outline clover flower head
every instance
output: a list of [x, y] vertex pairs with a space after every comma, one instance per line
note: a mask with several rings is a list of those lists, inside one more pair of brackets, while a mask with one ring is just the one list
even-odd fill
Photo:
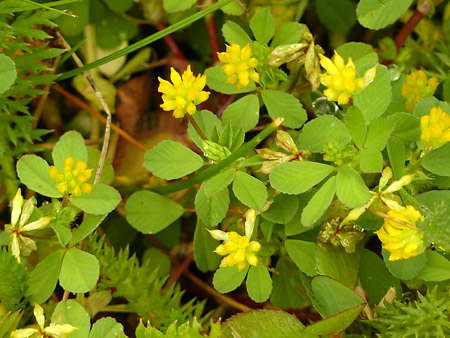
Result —
[[244, 88], [249, 84], [250, 80], [257, 82], [259, 82], [259, 75], [255, 69], [258, 64], [258, 59], [252, 57], [252, 50], [249, 43], [241, 48], [238, 44], [232, 43], [231, 46], [226, 44], [226, 52], [217, 53], [219, 60], [225, 65], [221, 67], [221, 71], [228, 77], [226, 83], [235, 84], [237, 90]]
[[439, 83], [438, 79], [433, 77], [429, 79], [425, 73], [421, 70], [417, 70], [419, 71], [414, 71], [410, 74], [407, 75], [404, 83], [401, 89], [401, 95], [406, 98], [405, 106], [406, 111], [412, 111], [419, 100], [433, 95]]
[[21, 189], [19, 188], [12, 202], [11, 224], [5, 224], [5, 229], [9, 234], [9, 245], [12, 253], [19, 263], [21, 262], [21, 256], [28, 256], [32, 251], [37, 249], [36, 244], [32, 239], [26, 236], [25, 232], [41, 229], [47, 226], [53, 218], [48, 216], [42, 217], [36, 221], [27, 224], [27, 222], [33, 212], [34, 206], [33, 199], [28, 199], [25, 203], [21, 193]]
[[75, 196], [80, 196], [83, 194], [89, 194], [92, 190], [92, 185], [85, 182], [90, 178], [92, 174], [92, 169], [87, 169], [87, 163], [80, 160], [77, 160], [74, 164], [74, 160], [72, 156], [68, 156], [65, 162], [63, 171], [61, 172], [54, 166], [50, 166], [49, 173], [50, 177], [57, 183], [57, 187], [58, 191], [64, 194], [72, 194]]
[[431, 110], [429, 115], [425, 115], [421, 117], [420, 123], [421, 129], [421, 140], [423, 141], [425, 149], [431, 150], [439, 147], [450, 141], [450, 116], [439, 107], [433, 107]]
[[362, 78], [356, 78], [356, 68], [351, 57], [350, 57], [345, 65], [344, 60], [335, 50], [335, 53], [333, 61], [323, 55], [319, 55], [321, 65], [327, 72], [321, 75], [320, 78], [321, 83], [328, 87], [324, 92], [324, 95], [331, 101], [336, 101], [340, 104], [347, 104], [352, 97], [363, 89], [374, 79], [376, 72], [376, 67], [369, 69]]
[[383, 226], [375, 232], [382, 243], [383, 248], [390, 252], [389, 261], [393, 261], [410, 258], [421, 254], [425, 249], [423, 241], [423, 232], [419, 233], [415, 225], [418, 220], [422, 219], [422, 215], [413, 206], [409, 205], [400, 210], [389, 210], [388, 215], [394, 219], [385, 219]]
[[57, 324], [51, 323], [49, 326], [45, 327], [45, 319], [42, 308], [39, 304], [35, 304], [34, 311], [34, 315], [38, 324], [39, 328], [30, 328], [20, 329], [14, 330], [11, 334], [11, 338], [68, 338], [70, 334], [74, 331], [79, 329], [69, 324]]
[[163, 94], [162, 99], [164, 103], [159, 106], [166, 111], [173, 111], [173, 116], [177, 118], [182, 118], [187, 113], [192, 116], [196, 111], [196, 106], [209, 98], [210, 93], [202, 90], [206, 84], [206, 75], [199, 75], [195, 77], [189, 65], [181, 76], [172, 66], [170, 78], [172, 82], [159, 78], [160, 85], [159, 83], [158, 91]]

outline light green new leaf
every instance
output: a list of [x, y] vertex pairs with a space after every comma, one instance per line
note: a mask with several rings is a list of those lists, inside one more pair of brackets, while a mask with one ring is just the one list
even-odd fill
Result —
[[248, 296], [254, 301], [260, 303], [265, 302], [269, 297], [271, 293], [272, 289], [272, 280], [269, 272], [266, 266], [259, 261], [257, 266], [252, 266], [250, 267], [246, 281]]
[[232, 2], [222, 7], [221, 9], [225, 14], [239, 16], [243, 14], [244, 13], [246, 9], [242, 3], [239, 3], [235, 1]]
[[199, 270], [203, 272], [212, 271], [218, 267], [221, 260], [221, 256], [213, 252], [219, 244], [219, 242], [213, 238], [207, 230], [208, 229], [212, 230], [212, 227], [209, 228], [204, 225], [198, 217], [197, 223], [194, 234], [193, 244], [194, 248], [194, 259]]
[[317, 338], [317, 336], [301, 333], [304, 326], [295, 316], [283, 311], [267, 310], [254, 310], [256, 311], [243, 312], [236, 315], [227, 320], [223, 325], [223, 330], [221, 338], [235, 338], [239, 337], [246, 338], [273, 338], [277, 337], [290, 338]]
[[266, 186], [261, 181], [254, 177], [248, 174], [241, 171], [237, 171], [235, 175], [232, 187], [234, 193], [237, 198], [244, 204], [248, 206], [257, 210], [261, 209], [267, 200], [268, 195]]
[[337, 196], [341, 202], [350, 207], [355, 208], [361, 206], [369, 200], [370, 196], [370, 192], [368, 188], [361, 177], [356, 170], [349, 166], [344, 166], [339, 169], [337, 176], [336, 185], [336, 192]]
[[404, 143], [399, 138], [395, 137], [391, 137], [388, 141], [387, 147], [387, 151], [390, 163], [394, 174], [394, 179], [399, 180], [403, 175], [403, 171], [405, 167], [406, 155], [406, 149]]
[[335, 195], [336, 189], [336, 176], [333, 176], [324, 183], [322, 187], [317, 191], [303, 210], [301, 217], [301, 223], [305, 226], [312, 226], [323, 214], [327, 209], [331, 203]]
[[336, 0], [332, 1], [324, 0], [316, 0], [316, 12], [321, 23], [330, 30], [340, 32], [346, 32], [353, 26], [356, 21], [355, 11], [356, 9], [356, 4], [349, 0]]
[[261, 93], [262, 98], [265, 105], [271, 118], [274, 120], [280, 117], [284, 118], [282, 125], [293, 129], [300, 128], [304, 124], [307, 119], [307, 115], [305, 110], [302, 106], [299, 100], [292, 95], [278, 90], [263, 90]]
[[262, 44], [268, 44], [273, 35], [275, 31], [275, 27], [273, 18], [271, 13], [268, 8], [264, 8], [253, 15], [252, 19], [250, 21], [250, 27], [256, 40], [257, 41]]
[[391, 134], [394, 128], [394, 124], [388, 120], [383, 118], [379, 118], [371, 121], [370, 125], [369, 125], [364, 145], [365, 148], [373, 149], [381, 151], [385, 148], [387, 141]]
[[259, 118], [259, 101], [257, 96], [253, 94], [242, 97], [228, 106], [224, 111], [222, 116], [222, 120], [223, 126], [230, 122], [235, 134], [241, 127], [245, 132], [253, 128], [258, 124]]
[[108, 317], [103, 317], [94, 323], [91, 330], [89, 334], [89, 338], [100, 338], [98, 337], [107, 338], [113, 338], [120, 337], [121, 332], [123, 332], [123, 325], [117, 322], [114, 318]]
[[86, 147], [84, 141], [83, 137], [78, 132], [74, 131], [69, 131], [62, 135], [59, 140], [55, 145], [52, 152], [52, 156], [54, 164], [59, 171], [62, 171], [64, 168], [64, 164], [69, 155], [72, 156], [75, 164], [77, 159], [86, 163], [88, 159], [88, 155]]
[[312, 276], [317, 274], [316, 268], [315, 253], [315, 243], [306, 241], [298, 240], [289, 240], [291, 239], [285, 241], [285, 246], [289, 256], [299, 268], [301, 272], [305, 273], [308, 276]]
[[164, 140], [156, 146], [145, 153], [143, 166], [156, 176], [168, 180], [177, 179], [192, 173], [203, 166], [204, 162], [203, 158], [182, 144], [171, 140]]
[[363, 173], [374, 173], [381, 172], [383, 168], [383, 158], [381, 153], [379, 150], [371, 149], [361, 149], [359, 157], [360, 167]]
[[224, 38], [226, 42], [230, 45], [233, 43], [243, 46], [247, 44], [247, 43], [251, 43], [252, 41], [248, 35], [241, 27], [241, 26], [231, 21], [227, 21], [222, 27], [222, 33]]
[[360, 0], [356, 12], [358, 20], [362, 26], [371, 29], [378, 30], [384, 28], [398, 20], [402, 14], [404, 14], [411, 4], [412, 4], [413, 0]]
[[250, 266], [245, 267], [242, 271], [239, 271], [236, 265], [229, 267], [223, 267], [218, 269], [215, 273], [213, 279], [213, 285], [215, 289], [221, 293], [226, 293], [230, 292], [234, 290], [240, 286], [244, 280], [248, 270]]
[[89, 315], [82, 305], [78, 302], [72, 299], [66, 300], [68, 301], [58, 303], [52, 315], [51, 322], [59, 324], [70, 324], [78, 329], [70, 334], [70, 338], [87, 338], [89, 334], [90, 326], [90, 320]]
[[92, 191], [88, 194], [83, 194], [79, 197], [75, 196], [70, 196], [70, 201], [77, 207], [83, 211], [90, 214], [97, 215], [103, 215], [107, 214], [116, 208], [116, 207], [121, 200], [121, 196], [117, 190], [110, 186], [102, 183], [92, 185]]
[[422, 166], [427, 170], [437, 175], [444, 176], [450, 176], [450, 143], [446, 143], [446, 144], [438, 148], [427, 154], [423, 161]]
[[367, 123], [374, 119], [381, 116], [385, 112], [391, 101], [392, 92], [391, 88], [391, 84], [388, 71], [386, 67], [378, 64], [375, 79], [363, 90], [355, 95], [354, 100], [354, 104], [362, 113]]
[[322, 320], [316, 322], [306, 327], [303, 331], [305, 333], [317, 335], [324, 337], [329, 335], [336, 334], [346, 329], [358, 316], [365, 306], [365, 304], [363, 303], [337, 313]]
[[426, 281], [441, 282], [450, 279], [450, 261], [436, 251], [426, 250], [427, 262], [426, 266], [423, 269], [419, 274], [418, 277]]
[[226, 168], [210, 179], [206, 181], [203, 186], [203, 190], [206, 196], [210, 197], [224, 189], [233, 181], [236, 171], [234, 168]]
[[356, 68], [357, 73], [357, 77], [363, 77], [365, 72], [370, 68], [374, 67], [378, 62], [378, 54], [374, 50], [372, 46], [364, 43], [356, 42], [350, 42], [340, 45], [336, 50], [344, 59], [347, 63], [349, 57], [351, 57], [354, 64]]
[[272, 41], [270, 46], [273, 48], [282, 45], [294, 44], [299, 42], [303, 32], [303, 27], [300, 23], [296, 22], [288, 22], [279, 28], [275, 35], [274, 39]]
[[50, 225], [52, 229], [55, 233], [58, 239], [58, 240], [62, 246], [66, 246], [69, 241], [71, 240], [72, 234], [71, 230], [65, 226], [58, 222], [52, 222]]
[[164, 7], [164, 9], [169, 13], [187, 10], [188, 9], [192, 7], [197, 1], [198, 0], [165, 0], [163, 1]]
[[25, 294], [30, 297], [30, 302], [33, 303], [41, 304], [47, 301], [55, 290], [59, 276], [63, 255], [63, 251], [59, 250], [51, 253], [37, 264], [35, 268], [31, 272], [28, 281], [28, 288]]
[[280, 193], [274, 197], [273, 202], [268, 210], [261, 214], [263, 218], [271, 222], [281, 224], [285, 224], [292, 220], [296, 213], [298, 209], [298, 200], [297, 196], [288, 195]]
[[315, 299], [315, 303], [314, 305], [320, 314], [325, 318], [333, 315], [350, 308], [363, 304], [364, 302], [353, 290], [341, 283], [330, 277], [318, 275], [312, 278], [311, 283], [311, 289]]
[[205, 73], [207, 77], [207, 85], [209, 88], [218, 92], [230, 95], [233, 94], [240, 94], [254, 91], [256, 88], [254, 81], [249, 81], [249, 84], [244, 88], [237, 90], [235, 85], [233, 84], [226, 83], [228, 77], [219, 69], [223, 66], [218, 65], [218, 66], [211, 67], [205, 70]]
[[[210, 111], [206, 110], [200, 110], [195, 113], [193, 117], [198, 126], [206, 136], [209, 141], [218, 142], [218, 133], [222, 132], [222, 128], [223, 129], [221, 120], [219, 120], [217, 116]], [[188, 133], [192, 141], [201, 149], [203, 148], [202, 139], [194, 128], [190, 122], [188, 128]]]
[[324, 153], [324, 145], [330, 141], [335, 141], [345, 146], [351, 139], [351, 135], [343, 122], [333, 116], [326, 115], [322, 115], [306, 123], [302, 130], [302, 132], [299, 136], [298, 139], [301, 149], [306, 149], [313, 152]]
[[24, 155], [19, 160], [17, 164], [17, 169], [18, 175], [22, 183], [26, 185], [30, 189], [44, 196], [55, 198], [59, 198], [63, 196], [57, 189], [56, 183], [49, 175], [49, 170], [50, 168], [47, 162], [42, 158], [35, 155]]
[[399, 279], [405, 280], [409, 280], [413, 279], [418, 276], [420, 272], [424, 269], [427, 263], [427, 256], [425, 252], [419, 255], [405, 260], [389, 261], [390, 253], [386, 250], [382, 248], [382, 255], [386, 266], [393, 276]]
[[206, 196], [204, 189], [204, 183], [201, 187], [197, 192], [195, 200], [195, 208], [198, 215], [203, 222], [208, 226], [214, 226], [220, 223], [224, 219], [229, 208], [230, 199], [228, 189], [224, 189], [211, 196]]
[[63, 260], [59, 277], [60, 285], [66, 290], [75, 293], [82, 293], [89, 292], [96, 284], [99, 277], [99, 263], [97, 258], [93, 255], [75, 248], [70, 248], [65, 254]]
[[305, 192], [320, 182], [333, 172], [334, 168], [331, 166], [325, 164], [314, 162], [306, 162], [294, 161], [292, 162], [288, 162], [281, 165], [274, 169], [270, 174], [270, 182], [273, 188], [287, 194], [299, 194]]
[[367, 129], [363, 116], [359, 109], [351, 105], [348, 110], [344, 120], [347, 128], [351, 136], [354, 143], [358, 148], [362, 148], [364, 144], [364, 140], [366, 139]]
[[13, 60], [9, 57], [4, 54], [0, 54], [0, 77], [2, 80], [0, 83], [0, 94], [2, 94], [9, 89], [16, 79], [17, 78], [17, 74], [15, 64]]
[[367, 293], [369, 305], [373, 306], [379, 303], [386, 294], [390, 287], [394, 286], [399, 294], [401, 294], [401, 285], [399, 280], [393, 277], [380, 257], [372, 251], [364, 249], [359, 270], [359, 277], [363, 288]]
[[126, 204], [126, 218], [130, 225], [139, 231], [146, 234], [154, 234], [164, 229], [176, 220], [183, 214], [184, 210], [182, 206], [168, 198], [154, 192], [141, 190], [131, 195]]

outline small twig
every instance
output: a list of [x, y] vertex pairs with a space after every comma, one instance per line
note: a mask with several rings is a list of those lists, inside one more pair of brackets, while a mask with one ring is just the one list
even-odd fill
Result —
[[[80, 107], [87, 111], [92, 115], [97, 118], [100, 122], [105, 123], [107, 122], [107, 119], [94, 109], [76, 96], [70, 93], [58, 85], [54, 85], [51, 87], [72, 101]], [[149, 150], [142, 144], [115, 124], [111, 123], [111, 129], [116, 132], [131, 144], [132, 144], [143, 151]]]
[[68, 300], [70, 293], [69, 291], [65, 290], [64, 291], [63, 298], [62, 296], [61, 302], [64, 302]]
[[[102, 146], [101, 153], [94, 181], [94, 184], [99, 183], [105, 162], [108, 150], [111, 132], [111, 124], [112, 116], [109, 108], [104, 98], [97, 85], [93, 79], [87, 71], [83, 73], [87, 79], [100, 102], [103, 109], [107, 115], [106, 122], [105, 132], [103, 137], [104, 141]], [[83, 67], [84, 65], [80, 58], [79, 58], [75, 52], [71, 55], [78, 67]], [[57, 34], [59, 38], [60, 38], [65, 48], [69, 50], [72, 48], [58, 31]]]

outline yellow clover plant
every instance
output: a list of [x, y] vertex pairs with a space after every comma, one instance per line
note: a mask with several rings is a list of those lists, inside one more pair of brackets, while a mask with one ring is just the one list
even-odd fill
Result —
[[158, 89], [159, 92], [163, 94], [162, 97], [163, 103], [159, 106], [166, 111], [173, 111], [173, 116], [177, 118], [181, 118], [185, 116], [185, 114], [193, 115], [196, 111], [196, 105], [200, 104], [209, 98], [210, 92], [204, 91], [203, 90], [206, 84], [206, 75], [199, 75], [195, 77], [189, 65], [185, 71], [181, 76], [172, 66], [170, 77], [172, 83], [161, 78], [158, 78], [160, 83]]
[[433, 95], [439, 83], [438, 79], [433, 77], [432, 76], [429, 80], [426, 74], [421, 70], [417, 70], [419, 71], [414, 71], [407, 75], [405, 81], [402, 86], [401, 91], [401, 95], [406, 98], [405, 106], [406, 111], [412, 111], [417, 103], [417, 102], [426, 97], [434, 96]]
[[233, 84], [236, 86], [237, 90], [244, 88], [248, 85], [250, 81], [259, 82], [260, 78], [259, 74], [255, 70], [258, 64], [258, 59], [252, 57], [252, 50], [249, 43], [242, 47], [232, 42], [231, 45], [226, 45], [226, 52], [222, 52], [217, 54], [220, 61], [224, 64], [220, 69], [227, 77], [226, 83]]
[[367, 70], [363, 78], [356, 78], [356, 68], [351, 57], [350, 56], [346, 64], [343, 58], [335, 50], [334, 59], [332, 60], [323, 55], [320, 55], [320, 64], [327, 72], [319, 77], [322, 84], [329, 88], [324, 91], [324, 95], [331, 101], [336, 101], [340, 104], [348, 104], [351, 98], [363, 89], [374, 79], [376, 72], [376, 66]]
[[19, 188], [12, 202], [11, 223], [5, 225], [5, 230], [9, 235], [9, 246], [12, 253], [19, 263], [21, 262], [21, 256], [28, 256], [33, 251], [37, 249], [36, 242], [25, 233], [28, 232], [41, 229], [47, 226], [54, 218], [49, 216], [42, 217], [35, 221], [28, 223], [28, 221], [35, 207], [32, 198], [25, 201], [21, 193], [21, 189]]
[[425, 150], [429, 151], [430, 150], [435, 149], [441, 146], [450, 141], [450, 116], [439, 107], [433, 107], [431, 110], [429, 115], [425, 115], [421, 117], [420, 121], [421, 133], [421, 140], [423, 141]]
[[87, 163], [80, 160], [74, 161], [73, 157], [69, 155], [65, 161], [64, 165], [64, 169], [60, 171], [54, 166], [50, 166], [49, 173], [50, 177], [57, 183], [57, 190], [63, 194], [72, 194], [77, 197], [83, 194], [89, 194], [92, 190], [92, 185], [86, 182], [88, 181], [92, 174], [93, 169], [87, 169]]
[[209, 232], [214, 239], [224, 241], [224, 243], [219, 245], [214, 251], [216, 253], [224, 257], [220, 263], [220, 267], [228, 267], [236, 265], [239, 271], [242, 271], [248, 264], [254, 266], [258, 265], [258, 258], [256, 254], [261, 248], [261, 244], [257, 241], [250, 241], [253, 230], [256, 217], [256, 211], [250, 208], [246, 214], [245, 229], [245, 235], [243, 236], [239, 235], [238, 233], [233, 231], [229, 232], [225, 232], [221, 230], [210, 230]]
[[45, 327], [45, 319], [43, 309], [39, 304], [35, 304], [34, 309], [34, 315], [38, 324], [38, 328], [27, 328], [14, 330], [11, 334], [11, 338], [68, 338], [72, 332], [73, 332], [79, 328], [73, 326], [69, 324], [59, 324], [51, 323], [49, 326]]

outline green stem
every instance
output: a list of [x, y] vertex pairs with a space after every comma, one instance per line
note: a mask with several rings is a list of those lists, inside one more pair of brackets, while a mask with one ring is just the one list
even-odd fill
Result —
[[[18, 189], [19, 185], [18, 180], [16, 174], [14, 162], [13, 158], [7, 154], [2, 155], [4, 156], [0, 156], [0, 167], [2, 168], [4, 175], [4, 180], [8, 198], [11, 202], [14, 197]], [[9, 149], [9, 145], [5, 137], [5, 133], [0, 133], [0, 148]]]
[[196, 13], [191, 16], [180, 21], [133, 44], [109, 55], [86, 65], [63, 73], [57, 80], [63, 80], [74, 76], [114, 60], [120, 57], [128, 54], [152, 43], [189, 25], [233, 1], [234, 0], [221, 0], [211, 6]]
[[235, 151], [228, 157], [215, 165], [186, 180], [177, 182], [166, 186], [156, 187], [147, 189], [161, 194], [167, 194], [183, 190], [203, 181], [222, 170], [253, 149], [268, 136], [282, 123], [282, 119], [277, 119], [270, 124], [247, 143]]

